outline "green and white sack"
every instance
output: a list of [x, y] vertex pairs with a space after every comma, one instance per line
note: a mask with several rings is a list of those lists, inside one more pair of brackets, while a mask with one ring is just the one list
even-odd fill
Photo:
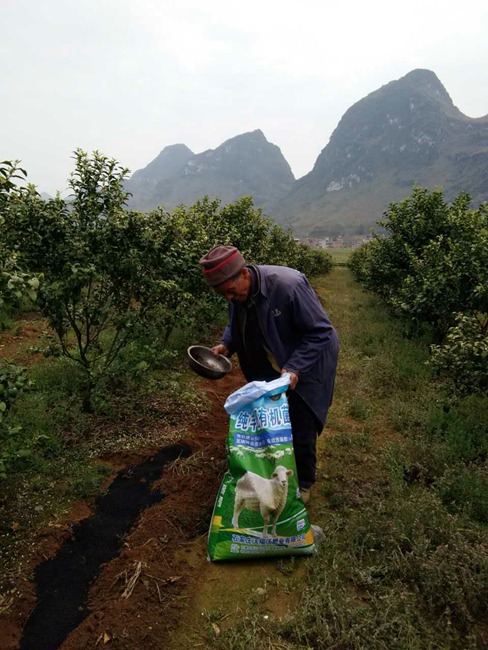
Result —
[[224, 406], [230, 417], [229, 432], [227, 444], [229, 467], [223, 479], [216, 501], [209, 532], [208, 547], [209, 560], [235, 560], [268, 556], [307, 555], [315, 551], [314, 540], [306, 509], [299, 492], [286, 390], [290, 382], [289, 374], [270, 382], [258, 381], [249, 383], [229, 396]]

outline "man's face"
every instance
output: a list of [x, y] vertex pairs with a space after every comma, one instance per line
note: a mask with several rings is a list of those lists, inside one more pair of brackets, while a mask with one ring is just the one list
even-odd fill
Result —
[[239, 303], [246, 301], [250, 291], [251, 281], [250, 273], [248, 269], [244, 268], [236, 278], [230, 279], [221, 284], [214, 287], [215, 291], [224, 297], [226, 300]]

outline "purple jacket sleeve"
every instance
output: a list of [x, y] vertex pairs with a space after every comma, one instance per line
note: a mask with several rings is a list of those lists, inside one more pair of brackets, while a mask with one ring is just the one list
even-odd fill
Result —
[[334, 334], [334, 329], [329, 320], [318, 297], [304, 276], [296, 284], [290, 298], [288, 317], [292, 319], [294, 327], [300, 334], [300, 343], [296, 346], [284, 365], [287, 370], [291, 370], [300, 376], [309, 371], [316, 362], [319, 355], [329, 344]]
[[230, 325], [227, 325], [225, 328], [221, 338], [221, 342], [228, 348], [229, 352], [229, 356], [233, 356], [231, 355], [234, 354], [235, 350], [235, 346], [233, 345]]

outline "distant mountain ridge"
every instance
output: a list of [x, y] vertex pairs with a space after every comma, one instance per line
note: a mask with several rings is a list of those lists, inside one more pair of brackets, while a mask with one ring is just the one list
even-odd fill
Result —
[[296, 181], [278, 146], [269, 143], [261, 130], [240, 134], [215, 148], [196, 155], [184, 144], [167, 146], [145, 169], [136, 171], [126, 185], [132, 195], [128, 206], [144, 211], [162, 204], [169, 210], [181, 203], [191, 204], [204, 195], [219, 196], [224, 205], [244, 195], [252, 195], [256, 206], [264, 208], [265, 213], [302, 236], [320, 236], [342, 233], [366, 232], [380, 219], [390, 203], [410, 196], [414, 183], [428, 188], [441, 187], [449, 201], [462, 190], [471, 194], [474, 208], [488, 199], [488, 116], [470, 119], [455, 107], [447, 91], [433, 71], [418, 69], [381, 87], [357, 102], [347, 110], [317, 159], [311, 172]]
[[133, 195], [129, 201], [129, 206], [141, 210], [151, 209], [162, 204], [169, 210], [182, 203], [191, 204], [206, 194], [213, 198], [217, 196], [226, 204], [246, 195], [252, 195], [256, 206], [269, 210], [290, 189], [295, 180], [290, 167], [277, 146], [268, 142], [260, 129], [239, 135], [226, 141], [214, 150], [210, 149], [200, 154], [193, 154], [189, 148], [184, 145], [176, 145], [164, 148], [160, 155], [145, 168], [134, 173], [125, 186]]
[[391, 82], [362, 99], [346, 111], [310, 173], [298, 180], [274, 209], [277, 220], [292, 227], [298, 233], [318, 236], [339, 231], [352, 232], [366, 230], [380, 218], [390, 202], [400, 200], [410, 195], [414, 183], [429, 188], [442, 187], [449, 201], [463, 189], [471, 194], [474, 206], [488, 199], [488, 116], [476, 119], [465, 116], [456, 108], [447, 92], [435, 74], [428, 70], [414, 70], [399, 80]]

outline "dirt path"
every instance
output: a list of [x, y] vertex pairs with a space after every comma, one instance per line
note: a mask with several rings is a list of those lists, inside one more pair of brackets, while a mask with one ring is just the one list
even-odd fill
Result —
[[[212, 405], [210, 411], [189, 433], [187, 440], [180, 442], [191, 446], [192, 456], [178, 460], [162, 472], [162, 478], [154, 482], [153, 487], [160, 489], [165, 498], [146, 509], [121, 543], [120, 553], [103, 567], [92, 583], [85, 601], [79, 604], [81, 622], [59, 646], [53, 641], [56, 631], [64, 621], [67, 596], [59, 605], [59, 611], [50, 609], [51, 638], [48, 632], [42, 643], [42, 650], [59, 647], [63, 650], [80, 650], [88, 647], [137, 648], [175, 648], [204, 647], [217, 628], [212, 627], [211, 616], [218, 611], [221, 627], [232, 624], [253, 598], [266, 599], [271, 614], [282, 617], [294, 604], [293, 592], [284, 593], [283, 582], [295, 580], [305, 562], [295, 561], [298, 570], [284, 576], [286, 560], [227, 564], [210, 564], [206, 557], [206, 535], [211, 511], [225, 466], [225, 444], [228, 422], [223, 406], [226, 397], [245, 382], [237, 369], [230, 376], [216, 382], [202, 382], [201, 388], [206, 391]], [[32, 583], [24, 576], [21, 600], [2, 616], [1, 650], [34, 648], [35, 629], [22, 637], [22, 627], [34, 617], [39, 606]], [[83, 522], [98, 509], [96, 503], [90, 508], [77, 504], [68, 518], [55, 527], [42, 531], [36, 554], [31, 560], [31, 566], [44, 567], [69, 540], [80, 535], [79, 520]], [[111, 460], [121, 476], [124, 459], [113, 456]], [[130, 456], [130, 466], [135, 467], [144, 459]], [[86, 559], [83, 555], [79, 560], [81, 570]], [[76, 576], [72, 576], [73, 590]]]

